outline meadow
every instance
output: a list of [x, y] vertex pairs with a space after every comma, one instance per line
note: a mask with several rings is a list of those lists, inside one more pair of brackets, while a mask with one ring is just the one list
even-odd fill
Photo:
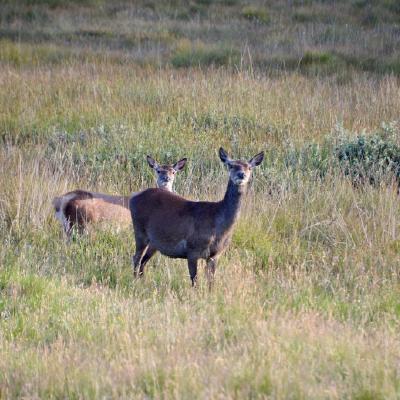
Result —
[[[118, 1], [111, 5], [104, 1], [10, 0], [0, 6], [0, 398], [95, 399], [99, 398], [182, 399], [400, 399], [400, 206], [397, 183], [400, 176], [400, 11], [396, 1], [247, 1], [233, 0], [180, 2]], [[77, 188], [124, 195], [156, 185], [145, 158], [148, 154], [165, 163], [188, 157], [188, 164], [176, 179], [175, 191], [192, 200], [217, 200], [223, 197], [229, 175], [216, 154], [221, 145], [235, 158], [247, 159], [264, 149], [265, 161], [255, 172], [231, 245], [220, 259], [212, 292], [208, 291], [203, 265], [199, 269], [198, 288], [191, 289], [186, 262], [156, 255], [146, 267], [144, 279], [134, 280], [130, 261], [135, 249], [133, 232], [96, 226], [67, 244], [51, 207], [52, 197]]]

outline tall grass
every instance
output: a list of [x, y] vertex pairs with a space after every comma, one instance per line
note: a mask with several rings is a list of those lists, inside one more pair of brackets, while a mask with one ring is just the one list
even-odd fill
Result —
[[[399, 13], [394, 1], [376, 0], [372, 2], [359, 1], [299, 1], [275, 0], [269, 3], [254, 1], [175, 1], [161, 2], [142, 0], [133, 2], [122, 0], [112, 3], [101, 0], [70, 1], [50, 0], [2, 1], [0, 8], [0, 37], [27, 47], [28, 57], [19, 55], [15, 49], [9, 52], [10, 62], [22, 63], [29, 58], [29, 46], [33, 45], [33, 58], [40, 54], [55, 62], [71, 55], [83, 57], [87, 53], [114, 59], [118, 62], [133, 60], [143, 65], [163, 66], [176, 65], [187, 68], [200, 65], [230, 65], [237, 69], [255, 70], [261, 74], [274, 74], [282, 69], [299, 71], [304, 74], [336, 76], [345, 81], [353, 71], [367, 71], [381, 75], [392, 73], [398, 76], [400, 72], [398, 59], [400, 52], [398, 33]], [[7, 62], [7, 56], [0, 57], [0, 62]]]
[[[268, 25], [242, 16], [244, 6], [264, 11], [262, 3], [196, 1], [185, 18], [186, 4], [155, 2], [111, 6], [107, 2], [48, 6], [7, 2], [0, 17], [4, 38], [0, 46], [0, 398], [154, 398], [395, 399], [400, 397], [400, 283], [400, 207], [396, 177], [399, 158], [400, 101], [399, 78], [387, 69], [376, 75], [357, 67], [341, 70], [342, 56], [331, 52], [331, 41], [342, 43], [342, 53], [380, 51], [376, 38], [395, 37], [388, 30], [396, 16], [385, 14], [393, 2], [375, 2], [370, 9], [383, 26], [360, 25], [366, 11], [360, 2], [337, 3], [351, 13], [344, 16], [327, 2], [290, 2], [295, 8], [280, 17], [280, 9], [289, 10], [286, 2], [268, 3]], [[87, 233], [66, 243], [51, 207], [52, 198], [75, 187], [121, 195], [155, 185], [145, 159], [147, 153], [166, 163], [185, 156], [190, 160], [176, 181], [176, 192], [189, 198], [214, 201], [223, 198], [228, 174], [216, 154], [221, 144], [235, 157], [246, 159], [265, 149], [265, 162], [256, 170], [229, 248], [219, 261], [214, 290], [209, 294], [202, 267], [197, 290], [191, 289], [186, 262], [156, 255], [146, 267], [144, 279], [134, 280], [131, 265], [134, 244], [133, 231], [94, 226]], [[265, 73], [258, 67], [280, 61], [285, 48], [297, 72]], [[215, 42], [223, 32], [225, 45], [237, 59], [214, 62], [208, 51], [221, 51]], [[245, 26], [249, 41], [231, 49], [231, 42], [241, 39], [240, 28]], [[182, 56], [186, 68], [173, 69], [172, 54]], [[257, 58], [269, 45], [275, 49], [269, 60]], [[298, 21], [282, 34], [276, 29], [293, 18]], [[298, 48], [298, 27], [303, 26], [304, 52]], [[325, 30], [339, 14], [338, 28], [334, 34]], [[355, 24], [347, 37], [342, 23], [348, 19]], [[355, 39], [358, 28], [365, 31], [363, 46]], [[270, 41], [261, 44], [262, 32], [270, 32]], [[308, 46], [318, 36], [325, 44]], [[296, 37], [295, 45], [285, 44], [288, 37]], [[327, 77], [320, 68], [335, 69]], [[20, 41], [13, 36], [18, 25]], [[75, 30], [86, 31], [84, 39]], [[102, 35], [86, 33], [101, 30]], [[151, 62], [142, 62], [150, 54]]]
[[[0, 385], [2, 397], [68, 397], [87, 398], [110, 397], [213, 397], [396, 398], [399, 394], [398, 362], [399, 296], [399, 202], [389, 178], [378, 186], [355, 187], [342, 171], [328, 164], [321, 180], [321, 151], [342, 134], [334, 124], [339, 121], [352, 132], [377, 131], [384, 120], [395, 121], [399, 107], [398, 81], [391, 76], [379, 81], [360, 75], [348, 84], [287, 74], [278, 79], [253, 77], [219, 70], [179, 72], [117, 66], [106, 62], [91, 66], [75, 62], [67, 66], [37, 67], [21, 70], [11, 66], [1, 72], [2, 135], [0, 216], [2, 236], [0, 286], [1, 338]], [[155, 184], [143, 158], [148, 152], [165, 161], [186, 155], [191, 162], [177, 181], [176, 191], [194, 199], [217, 199], [222, 197], [228, 176], [214, 151], [222, 144], [236, 156], [247, 157], [265, 148], [267, 160], [255, 176], [231, 245], [218, 267], [215, 290], [209, 295], [201, 269], [199, 289], [191, 290], [185, 263], [158, 256], [148, 265], [145, 278], [134, 282], [129, 261], [134, 249], [133, 232], [96, 229], [67, 245], [51, 212], [51, 197], [76, 187], [126, 194]], [[398, 127], [394, 122], [390, 127], [395, 138]]]

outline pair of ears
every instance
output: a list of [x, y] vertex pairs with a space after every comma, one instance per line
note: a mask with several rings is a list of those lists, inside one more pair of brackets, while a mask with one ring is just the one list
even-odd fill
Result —
[[[253, 168], [259, 165], [260, 165], [263, 160], [264, 156], [264, 152], [262, 151], [253, 157], [248, 161], [250, 168]], [[221, 147], [220, 146], [219, 152], [219, 156], [222, 162], [228, 165], [233, 161], [229, 157], [226, 151]]]
[[[187, 161], [187, 158], [184, 158], [172, 165], [172, 167], [175, 171], [179, 171], [183, 169]], [[152, 156], [147, 155], [147, 161], [149, 165], [152, 169], [157, 169], [160, 167], [156, 160], [151, 157]]]
[[[263, 151], [252, 157], [248, 162], [251, 169], [261, 164], [263, 160], [264, 156], [264, 152]], [[229, 157], [226, 151], [221, 147], [219, 150], [219, 154], [221, 161], [227, 164], [231, 163], [233, 161]], [[175, 171], [179, 171], [183, 169], [187, 161], [187, 158], [183, 158], [173, 165], [172, 167]], [[151, 168], [155, 169], [159, 168], [159, 164], [151, 156], [147, 155], [147, 162]]]

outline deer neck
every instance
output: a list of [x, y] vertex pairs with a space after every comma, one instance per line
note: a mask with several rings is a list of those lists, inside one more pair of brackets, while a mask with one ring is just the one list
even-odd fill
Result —
[[166, 190], [170, 192], [174, 192], [173, 188], [173, 184], [172, 182], [168, 182], [168, 183], [164, 185], [165, 184], [158, 184], [157, 182], [157, 186], [158, 188]]
[[232, 228], [239, 215], [242, 202], [243, 198], [246, 193], [246, 185], [242, 186], [236, 185], [230, 180], [223, 200], [221, 201], [218, 215], [217, 230], [220, 234], [224, 234]]

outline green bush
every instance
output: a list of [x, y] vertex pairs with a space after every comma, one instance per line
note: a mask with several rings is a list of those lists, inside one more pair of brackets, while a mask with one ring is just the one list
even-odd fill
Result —
[[209, 66], [213, 65], [215, 66], [232, 65], [237, 64], [239, 57], [239, 53], [237, 50], [221, 45], [207, 45], [201, 42], [192, 43], [184, 39], [177, 47], [171, 59], [172, 65], [177, 68], [183, 68], [201, 66]]
[[301, 23], [305, 23], [312, 22], [316, 20], [316, 18], [314, 14], [307, 11], [297, 11], [293, 13], [292, 20], [295, 22]]
[[400, 146], [395, 140], [397, 132], [393, 125], [386, 125], [382, 130], [370, 135], [362, 134], [354, 135], [344, 131], [340, 128], [337, 137], [327, 137], [323, 144], [307, 143], [300, 148], [289, 146], [283, 157], [283, 167], [292, 173], [317, 179], [322, 179], [329, 173], [340, 173], [351, 179], [355, 186], [366, 184], [378, 185], [382, 182], [396, 178], [400, 183]]
[[338, 74], [338, 72], [348, 71], [348, 65], [343, 57], [339, 54], [334, 53], [330, 52], [318, 51], [307, 51], [298, 62], [297, 66], [301, 72], [311, 75], [315, 74], [318, 75], [325, 75]]
[[300, 61], [300, 65], [305, 66], [313, 64], [327, 64], [334, 61], [333, 58], [334, 58], [332, 54], [324, 52], [306, 52]]
[[20, 66], [44, 64], [60, 64], [72, 59], [73, 55], [69, 49], [51, 44], [39, 44], [15, 43], [6, 39], [4, 40], [0, 40], [0, 63], [7, 63], [16, 66]]
[[247, 19], [253, 21], [255, 21], [259, 23], [268, 24], [270, 21], [270, 17], [267, 11], [263, 8], [256, 7], [254, 6], [247, 6], [242, 9], [242, 16]]
[[378, 184], [387, 177], [394, 176], [398, 179], [400, 178], [400, 147], [391, 137], [381, 133], [377, 133], [369, 136], [362, 134], [355, 137], [345, 137], [339, 138], [339, 142], [335, 149], [335, 153], [341, 169], [345, 175], [350, 177], [354, 184], [362, 184], [367, 183], [374, 184]]

